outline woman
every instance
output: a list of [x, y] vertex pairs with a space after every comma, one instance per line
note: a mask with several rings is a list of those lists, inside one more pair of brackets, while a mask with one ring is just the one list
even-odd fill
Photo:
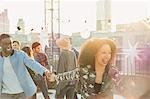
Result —
[[[41, 90], [43, 95], [45, 99], [50, 99], [49, 95], [48, 94], [48, 90], [46, 85], [42, 76], [38, 75], [35, 74], [31, 69], [27, 68], [32, 78], [35, 83], [40, 89]], [[30, 47], [26, 46], [21, 49], [26, 53], [27, 53], [28, 56], [34, 59], [32, 51]], [[32, 97], [28, 98], [31, 99], [36, 99], [36, 92]]]
[[[30, 58], [34, 59], [32, 51], [30, 47], [26, 46], [21, 49], [21, 50], [25, 52]], [[33, 79], [35, 75], [35, 74], [31, 69], [27, 68], [32, 78]]]
[[109, 75], [109, 71], [111, 67], [112, 69], [112, 65], [114, 58], [116, 50], [116, 46], [113, 41], [108, 39], [93, 38], [91, 39], [90, 39], [83, 44], [80, 51], [79, 56], [78, 62], [80, 67], [80, 71], [81, 93], [81, 98], [84, 99], [112, 99], [113, 97], [113, 95], [111, 91], [112, 86], [111, 81], [111, 79], [112, 75]]
[[22, 48], [22, 52], [23, 51], [30, 57], [34, 59], [33, 54], [33, 53], [30, 47], [26, 46]]

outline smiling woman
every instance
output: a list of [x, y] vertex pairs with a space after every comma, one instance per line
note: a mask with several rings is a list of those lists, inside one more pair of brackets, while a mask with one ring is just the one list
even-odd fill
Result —
[[112, 68], [112, 63], [113, 63], [116, 50], [116, 46], [114, 42], [112, 40], [108, 39], [93, 38], [88, 40], [81, 46], [81, 49], [79, 55], [78, 63], [80, 67], [80, 77], [81, 87], [80, 85], [81, 91], [81, 97], [84, 99], [100, 99], [100, 97], [104, 99], [112, 99], [113, 97], [112, 90], [111, 92], [112, 86], [111, 80], [112, 74], [110, 77], [109, 72], [110, 68]]

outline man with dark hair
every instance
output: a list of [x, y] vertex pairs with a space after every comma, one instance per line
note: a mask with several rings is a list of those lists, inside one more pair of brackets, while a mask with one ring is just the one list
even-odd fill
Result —
[[14, 42], [13, 40], [13, 49], [18, 50], [20, 50], [20, 46], [21, 46], [20, 42], [15, 40]]
[[[32, 45], [33, 55], [35, 60], [41, 64], [43, 66], [48, 69], [49, 69], [48, 61], [47, 58], [46, 54], [42, 53], [41, 50], [41, 44], [38, 42], [34, 42]], [[48, 97], [48, 92], [47, 85], [48, 87], [47, 83], [48, 83], [46, 78], [44, 77], [41, 79], [35, 79], [37, 80], [35, 81], [40, 83], [43, 79], [44, 81], [44, 82], [46, 86], [47, 87], [42, 87], [43, 84], [38, 84], [40, 88], [41, 86], [42, 88], [42, 90], [41, 90], [44, 96], [44, 97]]]
[[38, 42], [34, 42], [32, 45], [33, 55], [35, 60], [41, 64], [43, 66], [47, 68], [49, 68], [48, 63], [47, 57], [46, 54], [41, 52], [41, 44]]
[[44, 76], [45, 75], [49, 80], [51, 76], [48, 70], [41, 65], [37, 62], [27, 56], [24, 52], [20, 51], [13, 50], [12, 45], [12, 43], [11, 36], [7, 34], [1, 34], [0, 37], [0, 45], [2, 49], [2, 50], [0, 53], [0, 99], [25, 99], [29, 96], [31, 96], [35, 93], [37, 89], [26, 67], [28, 67], [34, 71], [36, 73], [42, 76]]

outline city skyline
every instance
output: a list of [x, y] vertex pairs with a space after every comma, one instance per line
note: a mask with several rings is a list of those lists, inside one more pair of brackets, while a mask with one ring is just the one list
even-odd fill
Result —
[[[16, 25], [17, 27], [17, 22], [19, 18], [23, 18], [25, 22], [26, 32], [31, 32], [29, 31], [33, 28], [35, 31], [39, 32], [41, 31], [41, 27], [45, 26], [44, 25], [44, 0], [21, 0], [23, 1], [17, 0], [3, 0], [1, 1], [0, 2], [0, 9], [8, 9], [8, 16], [10, 23], [10, 32], [13, 33], [17, 30]], [[62, 18], [63, 16], [61, 23], [62, 32], [65, 31], [71, 32], [84, 31], [86, 27], [87, 28], [90, 30], [94, 30], [96, 25], [96, 3], [95, 5], [96, 0], [83, 0], [79, 1], [71, 0], [65, 0], [63, 1], [65, 2], [61, 1], [61, 7], [63, 7], [61, 14]], [[114, 24], [127, 23], [132, 22], [143, 19], [150, 16], [150, 4], [149, 0], [126, 0], [128, 1], [122, 0], [123, 1], [116, 0], [112, 0], [112, 21]], [[78, 15], [73, 11], [78, 11], [79, 15]], [[87, 22], [85, 25], [84, 21], [87, 20]], [[68, 28], [69, 25], [72, 28]], [[70, 23], [67, 21], [70, 20]]]

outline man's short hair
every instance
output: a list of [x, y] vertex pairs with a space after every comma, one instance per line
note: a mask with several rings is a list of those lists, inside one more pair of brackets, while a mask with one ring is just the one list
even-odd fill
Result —
[[32, 49], [36, 48], [37, 46], [42, 45], [38, 42], [34, 42], [32, 45]]
[[14, 43], [18, 43], [16, 44], [20, 45], [20, 42], [15, 40], [15, 41], [12, 42]]
[[8, 34], [1, 34], [0, 37], [0, 41], [3, 39], [12, 37]]

